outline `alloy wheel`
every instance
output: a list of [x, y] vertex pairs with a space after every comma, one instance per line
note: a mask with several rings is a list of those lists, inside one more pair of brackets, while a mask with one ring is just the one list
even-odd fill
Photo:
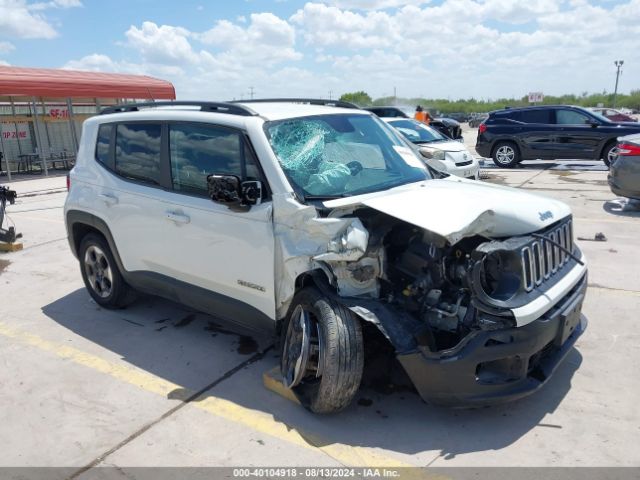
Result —
[[111, 266], [104, 252], [97, 245], [91, 245], [86, 249], [84, 257], [84, 266], [88, 282], [95, 293], [102, 298], [107, 298], [112, 293], [113, 287], [113, 275]]
[[511, 146], [507, 145], [503, 145], [498, 148], [496, 152], [496, 158], [499, 164], [509, 164], [514, 161], [515, 155], [515, 150]]

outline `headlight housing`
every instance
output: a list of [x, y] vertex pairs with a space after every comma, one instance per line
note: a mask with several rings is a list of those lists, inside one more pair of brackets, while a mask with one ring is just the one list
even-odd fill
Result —
[[430, 147], [423, 146], [419, 150], [422, 156], [428, 159], [439, 160], [445, 160], [445, 152], [441, 150]]
[[481, 273], [480, 278], [481, 286], [485, 294], [492, 299], [504, 302], [509, 300], [515, 296], [519, 291], [522, 283], [520, 256], [514, 251], [499, 250], [486, 255], [480, 264]]

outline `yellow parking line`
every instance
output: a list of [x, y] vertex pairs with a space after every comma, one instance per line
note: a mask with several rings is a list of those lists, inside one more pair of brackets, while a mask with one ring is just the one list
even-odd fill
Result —
[[[226, 420], [241, 424], [254, 430], [298, 446], [323, 452], [345, 466], [358, 467], [409, 467], [414, 466], [375, 452], [368, 448], [328, 442], [314, 435], [290, 429], [290, 427], [273, 419], [273, 415], [244, 407], [230, 401], [206, 393], [189, 404], [195, 407], [215, 415]], [[177, 389], [184, 390], [181, 386], [125, 364], [116, 364], [69, 346], [50, 341], [0, 322], [0, 335], [47, 352], [108, 375], [125, 382], [166, 398], [173, 391]], [[421, 478], [425, 478], [425, 471], [415, 473]]]

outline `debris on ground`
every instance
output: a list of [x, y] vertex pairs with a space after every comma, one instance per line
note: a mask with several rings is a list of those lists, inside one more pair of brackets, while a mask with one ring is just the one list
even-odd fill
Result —
[[604, 242], [608, 241], [608, 240], [604, 233], [600, 232], [599, 232], [595, 234], [593, 238], [582, 237], [578, 237], [578, 240], [585, 241], [593, 241]]

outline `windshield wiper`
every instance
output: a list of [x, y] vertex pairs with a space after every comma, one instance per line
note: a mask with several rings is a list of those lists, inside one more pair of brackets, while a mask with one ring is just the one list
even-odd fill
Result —
[[336, 199], [343, 198], [348, 195], [342, 194], [338, 195], [304, 195], [304, 199], [307, 200], [316, 200], [321, 201], [332, 200]]

